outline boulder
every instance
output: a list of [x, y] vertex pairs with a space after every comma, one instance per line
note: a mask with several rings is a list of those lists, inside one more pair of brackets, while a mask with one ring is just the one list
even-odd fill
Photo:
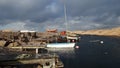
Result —
[[0, 46], [3, 47], [4, 47], [4, 46], [6, 42], [7, 41], [1, 40], [0, 42]]

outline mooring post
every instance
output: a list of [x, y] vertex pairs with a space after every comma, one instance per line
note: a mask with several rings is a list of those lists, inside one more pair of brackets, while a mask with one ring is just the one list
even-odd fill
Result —
[[36, 58], [38, 58], [38, 48], [36, 48]]
[[24, 46], [20, 47], [20, 51], [23, 51], [23, 47]]
[[57, 67], [55, 65], [55, 63], [56, 61], [54, 56], [53, 61], [53, 68]]
[[36, 48], [36, 54], [38, 54], [38, 48]]
[[37, 68], [42, 68], [40, 64], [39, 65], [38, 63]]

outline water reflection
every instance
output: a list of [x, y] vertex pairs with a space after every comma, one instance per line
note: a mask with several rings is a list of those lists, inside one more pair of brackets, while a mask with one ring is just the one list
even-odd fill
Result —
[[59, 55], [61, 57], [71, 58], [75, 58], [75, 48], [48, 48], [48, 52], [51, 53], [55, 53]]

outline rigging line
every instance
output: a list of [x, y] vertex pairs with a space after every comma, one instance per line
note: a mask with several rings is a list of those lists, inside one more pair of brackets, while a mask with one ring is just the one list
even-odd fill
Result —
[[66, 26], [66, 32], [68, 29], [67, 24], [68, 26], [67, 16], [67, 12], [65, 0], [64, 1], [64, 14]]
[[[66, 3], [65, 4], [66, 1], [65, 0], [63, 1], [64, 5], [64, 15], [66, 28], [66, 36], [67, 38], [68, 27], [67, 14]], [[68, 39], [67, 40], [68, 42]]]

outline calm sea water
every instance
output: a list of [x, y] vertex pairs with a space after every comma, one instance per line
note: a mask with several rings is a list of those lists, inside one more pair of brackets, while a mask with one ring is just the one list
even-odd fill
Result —
[[103, 37], [97, 36], [81, 36], [81, 41], [78, 43], [76, 44], [80, 47], [79, 49], [73, 48], [56, 49], [50, 49], [52, 50], [48, 52], [50, 52], [58, 54], [60, 57], [60, 58], [64, 64], [64, 68], [120, 68], [120, 39], [118, 38]]

